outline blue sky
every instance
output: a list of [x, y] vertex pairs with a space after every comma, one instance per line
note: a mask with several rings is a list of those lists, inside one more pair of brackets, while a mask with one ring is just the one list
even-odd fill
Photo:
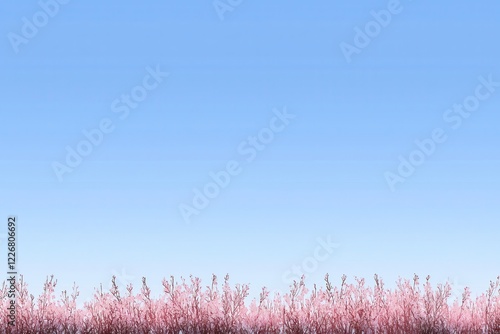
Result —
[[[63, 289], [77, 282], [85, 300], [100, 283], [107, 284], [114, 273], [128, 273], [122, 280], [139, 285], [141, 276], [146, 276], [154, 291], [159, 291], [162, 277], [196, 275], [207, 281], [213, 272], [222, 278], [228, 272], [233, 283], [250, 283], [254, 293], [264, 285], [276, 290], [286, 290], [290, 267], [309, 265], [307, 283], [321, 283], [325, 273], [338, 280], [343, 273], [369, 279], [377, 272], [390, 285], [399, 277], [430, 274], [436, 283], [451, 278], [480, 292], [499, 274], [499, 177], [500, 71], [497, 38], [499, 2], [488, 0], [476, 5], [466, 1], [314, 1], [310, 2], [266, 1], [218, 2], [175, 2], [61, 1], [56, 9], [49, 0], [0, 3], [2, 87], [1, 137], [1, 216], [19, 216], [19, 269], [36, 292], [47, 275], [54, 274]], [[437, 128], [445, 137], [413, 172], [391, 188], [386, 179], [387, 171], [397, 176], [400, 156], [407, 160], [418, 148], [414, 141], [427, 141]], [[194, 194], [211, 182], [210, 172], [223, 172], [232, 161], [240, 168], [202, 210], [193, 207]], [[74, 150], [105, 121], [108, 130], [73, 169], [67, 166], [67, 147]], [[267, 136], [278, 111], [294, 115], [263, 145], [251, 146], [249, 137]], [[356, 46], [357, 32], [376, 25], [369, 42], [347, 58], [340, 45]], [[453, 110], [454, 105], [473, 101], [478, 90], [484, 98], [466, 117]], [[147, 94], [123, 119], [124, 95]], [[334, 240], [336, 247], [316, 258], [319, 240]], [[178, 207], [182, 204], [198, 211], [186, 222]], [[376, 23], [373, 12], [391, 14], [385, 26]], [[59, 179], [54, 162], [72, 169]], [[251, 161], [237, 149], [242, 145], [256, 154]], [[153, 71], [169, 73], [154, 80]], [[220, 12], [225, 3], [231, 10]]]

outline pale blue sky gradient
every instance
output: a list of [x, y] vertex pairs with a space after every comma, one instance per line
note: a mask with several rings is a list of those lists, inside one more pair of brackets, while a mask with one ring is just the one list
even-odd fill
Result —
[[[480, 75], [500, 81], [498, 1], [401, 1], [404, 10], [349, 64], [338, 47], [341, 42], [353, 43], [354, 28], [371, 20], [370, 11], [387, 8], [387, 1], [245, 1], [221, 21], [210, 1], [150, 1], [146, 2], [92, 1], [69, 1], [16, 55], [6, 35], [21, 32], [23, 15], [29, 18], [41, 8], [35, 0], [0, 3], [1, 104], [1, 217], [18, 214], [20, 225], [19, 268], [35, 291], [39, 291], [46, 275], [54, 274], [62, 288], [70, 288], [74, 280], [80, 285], [83, 299], [90, 297], [95, 286], [108, 283], [114, 271], [133, 274], [136, 287], [145, 275], [154, 291], [159, 291], [161, 277], [195, 275], [207, 282], [212, 272], [222, 277], [229, 272], [232, 282], [251, 283], [254, 293], [264, 284], [273, 289], [286, 289], [281, 274], [315, 252], [316, 238], [330, 235], [342, 245], [307, 280], [321, 284], [326, 271], [336, 281], [343, 274], [371, 279], [376, 272], [392, 285], [398, 276], [431, 275], [436, 282], [455, 277], [478, 292], [500, 273], [499, 151], [500, 89], [454, 131], [443, 119], [444, 111], [474, 92]], [[268, 125], [273, 109], [285, 107], [297, 117], [243, 171], [188, 225], [183, 222], [177, 206], [193, 199], [192, 189], [210, 182], [208, 172], [222, 170], [229, 160], [242, 160], [236, 149], [241, 142]], [[390, 192], [383, 173], [396, 170], [399, 155], [407, 156], [415, 147], [414, 140], [429, 137], [435, 127], [445, 128], [449, 138], [396, 192]], [[61, 183], [50, 166], [53, 161], [64, 162], [66, 145], [74, 147], [83, 139], [82, 130], [95, 128], [104, 117], [112, 119], [117, 128]], [[171, 74], [123, 122], [111, 110], [111, 103], [143, 81], [147, 67], [157, 66]]]

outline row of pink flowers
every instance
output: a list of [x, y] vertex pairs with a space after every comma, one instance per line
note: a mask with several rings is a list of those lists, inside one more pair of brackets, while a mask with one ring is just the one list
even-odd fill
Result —
[[76, 284], [69, 295], [65, 290], [57, 300], [54, 291], [57, 281], [51, 277], [46, 280], [43, 293], [36, 298], [28, 292], [27, 285], [21, 276], [16, 286], [17, 294], [16, 327], [8, 326], [8, 287], [5, 281], [1, 291], [2, 296], [0, 313], [1, 333], [225, 333], [410, 333], [500, 333], [500, 277], [494, 282], [490, 282], [489, 290], [472, 300], [468, 287], [464, 289], [462, 297], [449, 301], [452, 287], [447, 283], [432, 287], [428, 276], [422, 286], [417, 275], [411, 280], [398, 280], [396, 289], [386, 289], [382, 280], [376, 274], [373, 286], [367, 286], [364, 279], [356, 278], [354, 283], [348, 283], [344, 275], [337, 286], [333, 286], [326, 274], [324, 287], [318, 288], [315, 284], [310, 290], [305, 286], [304, 279], [291, 285], [289, 294], [271, 296], [266, 288], [262, 289], [259, 300], [246, 301], [249, 289], [248, 285], [230, 285], [228, 275], [220, 288], [215, 274], [210, 284], [204, 288], [199, 278], [191, 277], [190, 281], [175, 282], [173, 277], [162, 282], [164, 292], [158, 299], [153, 297], [144, 277], [139, 293], [134, 293], [132, 285], [127, 286], [126, 291], [120, 292], [113, 277], [110, 291], [97, 290], [93, 300], [78, 308], [75, 303], [79, 293]]

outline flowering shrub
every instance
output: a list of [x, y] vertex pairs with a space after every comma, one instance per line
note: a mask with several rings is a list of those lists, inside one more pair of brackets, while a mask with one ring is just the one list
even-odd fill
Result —
[[93, 300], [85, 304], [82, 309], [76, 308], [76, 300], [79, 294], [76, 284], [70, 295], [64, 290], [58, 300], [53, 294], [57, 282], [52, 276], [46, 280], [42, 294], [36, 298], [28, 292], [27, 285], [22, 276], [16, 284], [17, 300], [16, 326], [7, 326], [8, 288], [5, 282], [2, 287], [0, 317], [2, 322], [1, 333], [184, 333], [388, 333], [500, 333], [500, 277], [482, 294], [472, 301], [469, 289], [465, 288], [461, 298], [448, 302], [452, 287], [447, 283], [431, 287], [429, 276], [422, 286], [416, 274], [412, 281], [399, 279], [394, 290], [386, 289], [382, 280], [376, 274], [374, 287], [366, 287], [364, 279], [356, 279], [354, 284], [348, 284], [344, 274], [338, 286], [333, 286], [326, 274], [324, 287], [307, 289], [304, 283], [304, 277], [290, 286], [290, 292], [282, 296], [276, 294], [271, 298], [267, 289], [263, 287], [259, 299], [245, 304], [249, 289], [248, 285], [236, 285], [231, 288], [227, 274], [220, 288], [214, 274], [211, 284], [203, 288], [200, 279], [191, 277], [189, 283], [182, 279], [180, 283], [173, 279], [162, 281], [164, 294], [157, 299], [151, 298], [151, 291], [143, 277], [140, 292], [134, 294], [132, 285], [128, 285], [123, 295], [119, 290], [113, 276], [111, 290], [103, 292], [102, 287], [96, 291]]

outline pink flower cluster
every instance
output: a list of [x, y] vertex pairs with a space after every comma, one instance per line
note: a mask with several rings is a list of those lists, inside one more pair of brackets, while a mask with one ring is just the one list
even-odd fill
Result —
[[141, 291], [134, 294], [132, 285], [128, 285], [124, 294], [120, 292], [113, 277], [110, 291], [97, 290], [93, 300], [85, 304], [83, 308], [77, 308], [76, 301], [79, 294], [76, 284], [69, 296], [65, 290], [57, 300], [54, 291], [57, 281], [51, 277], [46, 280], [43, 293], [36, 298], [29, 293], [22, 276], [17, 283], [17, 304], [16, 327], [8, 326], [8, 288], [5, 282], [0, 292], [2, 296], [0, 313], [1, 333], [173, 333], [177, 334], [206, 333], [406, 333], [500, 333], [500, 277], [482, 294], [473, 300], [467, 287], [461, 297], [449, 302], [452, 287], [447, 283], [432, 287], [429, 278], [421, 285], [417, 275], [411, 280], [399, 280], [395, 289], [386, 289], [382, 280], [376, 275], [372, 288], [365, 284], [365, 280], [356, 278], [354, 283], [348, 283], [344, 274], [338, 286], [333, 286], [326, 274], [324, 287], [307, 289], [303, 279], [290, 285], [290, 292], [282, 296], [277, 294], [270, 298], [268, 289], [263, 288], [258, 299], [245, 304], [249, 289], [248, 285], [230, 286], [228, 275], [220, 287], [214, 274], [211, 284], [203, 288], [200, 279], [191, 277], [188, 284], [185, 279], [176, 283], [173, 278], [162, 282], [164, 294], [158, 298], [152, 298], [150, 289], [143, 277]]

